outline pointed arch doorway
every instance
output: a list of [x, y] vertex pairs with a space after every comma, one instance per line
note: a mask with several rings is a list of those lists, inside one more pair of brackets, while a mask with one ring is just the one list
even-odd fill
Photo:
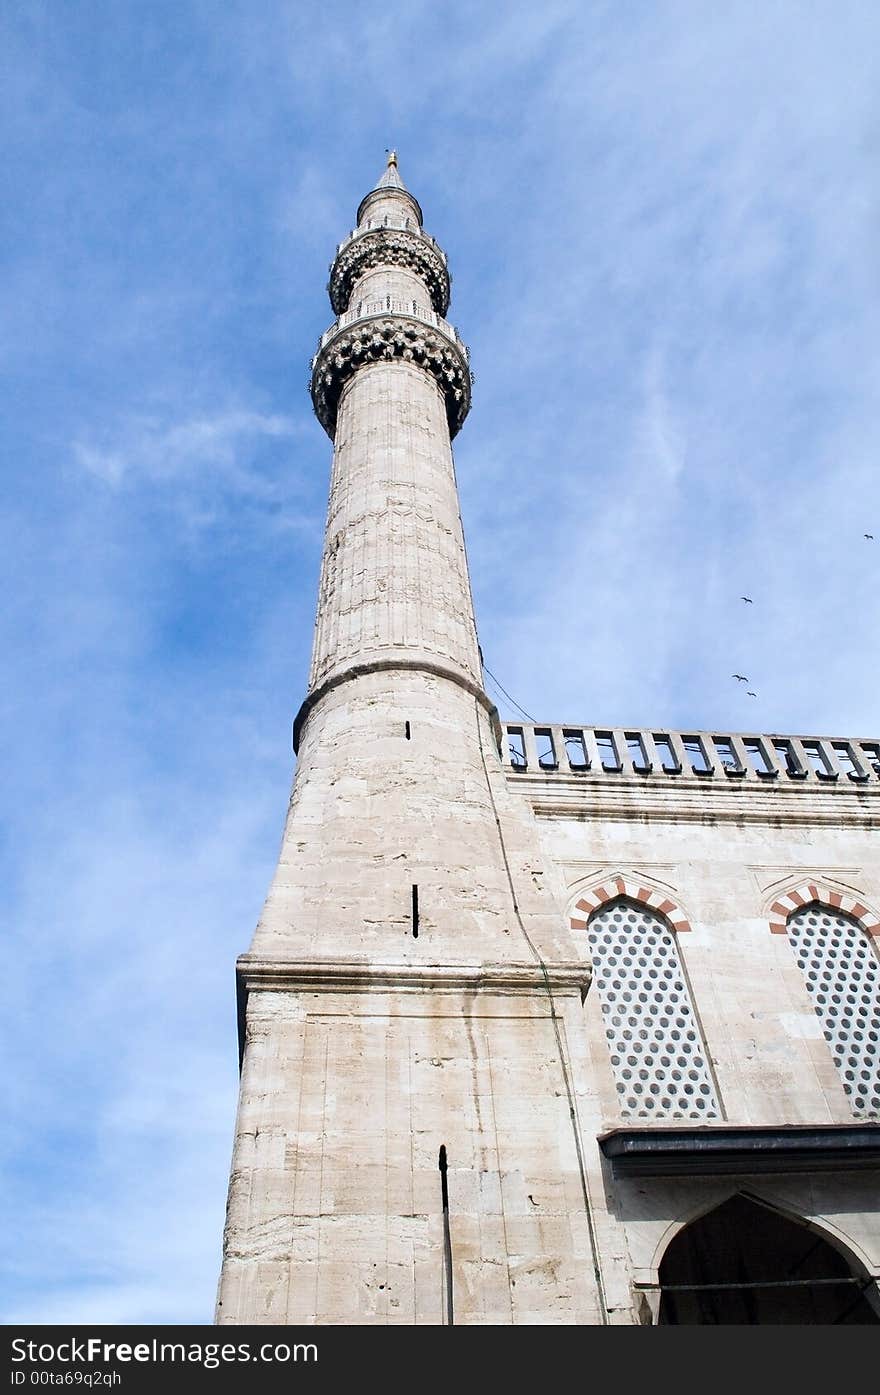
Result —
[[683, 1228], [669, 1244], [659, 1268], [661, 1298], [658, 1319], [659, 1324], [691, 1325], [716, 1324], [880, 1324], [880, 1316], [865, 1294], [872, 1286], [829, 1241], [802, 1223], [739, 1193]]

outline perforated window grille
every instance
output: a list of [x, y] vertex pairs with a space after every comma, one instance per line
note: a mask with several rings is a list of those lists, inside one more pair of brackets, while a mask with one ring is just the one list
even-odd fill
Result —
[[718, 1118], [719, 1106], [674, 937], [661, 917], [642, 906], [625, 901], [616, 901], [598, 910], [589, 921], [588, 934], [592, 955], [595, 988], [598, 992], [623, 1118]]
[[788, 935], [809, 992], [855, 1115], [873, 1117], [880, 1116], [880, 963], [867, 935], [851, 917], [816, 903], [794, 913], [787, 922]]

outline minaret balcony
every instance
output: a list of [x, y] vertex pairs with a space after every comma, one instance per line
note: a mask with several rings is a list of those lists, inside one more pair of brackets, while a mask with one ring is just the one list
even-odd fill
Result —
[[322, 336], [316, 353], [310, 363], [313, 368], [321, 352], [339, 330], [360, 321], [391, 314], [416, 319], [436, 329], [454, 343], [468, 361], [469, 351], [453, 325], [444, 319], [435, 311], [412, 300], [400, 300], [387, 296], [372, 300], [360, 301], [344, 312]]
[[382, 225], [370, 223], [354, 229], [337, 245], [336, 252], [337, 256], [353, 242], [376, 230], [380, 227], [395, 230], [405, 230], [410, 231], [422, 241], [431, 247], [446, 265], [447, 259], [446, 254], [433, 237], [423, 229], [415, 226], [413, 220], [402, 218], [390, 223], [383, 222]]
[[368, 225], [356, 230], [338, 246], [336, 257], [331, 265], [328, 292], [334, 312], [338, 314], [346, 310], [355, 284], [365, 273], [381, 266], [400, 266], [416, 274], [425, 285], [434, 310], [443, 316], [448, 308], [450, 295], [450, 279], [445, 255], [434, 239], [417, 227], [412, 220], [401, 220], [394, 224]]
[[332, 440], [334, 435], [338, 405], [343, 387], [359, 368], [380, 361], [405, 361], [426, 371], [436, 382], [444, 396], [451, 439], [458, 432], [470, 408], [472, 379], [467, 348], [453, 326], [432, 310], [413, 300], [402, 301], [387, 296], [374, 300], [359, 302], [340, 316], [322, 337], [312, 362], [310, 388], [316, 415]]

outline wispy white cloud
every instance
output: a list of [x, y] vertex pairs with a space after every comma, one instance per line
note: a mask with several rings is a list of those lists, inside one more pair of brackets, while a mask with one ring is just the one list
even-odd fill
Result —
[[294, 438], [303, 428], [290, 416], [235, 410], [169, 424], [151, 416], [137, 415], [123, 424], [116, 434], [116, 444], [107, 449], [79, 441], [74, 443], [74, 455], [83, 468], [113, 486], [144, 480], [177, 483], [208, 475], [208, 487], [227, 489], [264, 498], [272, 495], [276, 486], [251, 468], [254, 445], [262, 439]]
[[[511, 216], [491, 224], [499, 262], [488, 319], [478, 278], [468, 279], [453, 311], [474, 342], [478, 404], [457, 448], [484, 648], [491, 665], [531, 711], [608, 721], [622, 712], [631, 720], [810, 728], [871, 724], [870, 681], [854, 691], [846, 675], [854, 655], [876, 673], [847, 617], [843, 599], [857, 565], [873, 593], [877, 575], [859, 549], [862, 520], [878, 510], [878, 487], [864, 467], [878, 430], [876, 264], [868, 249], [880, 189], [864, 162], [879, 108], [866, 57], [876, 19], [860, 9], [830, 35], [814, 13], [802, 23], [790, 5], [772, 6], [757, 40], [752, 13], [735, 6], [694, 19], [689, 8], [668, 4], [616, 25], [572, 10], [570, 40], [549, 56], [531, 91], [531, 111], [557, 102], [565, 121], [533, 123], [525, 138], [542, 156], [510, 193]], [[747, 708], [729, 683], [729, 654], [744, 651], [762, 677], [760, 710]], [[744, 629], [737, 596], [750, 586], [762, 589], [763, 623]], [[480, 189], [477, 148], [465, 153], [472, 188]], [[814, 654], [797, 678], [791, 675], [790, 655]], [[833, 653], [813, 643], [820, 633], [835, 634]], [[832, 563], [831, 520], [843, 557]], [[493, 176], [513, 176], [502, 161]]]
[[303, 487], [289, 443], [308, 435], [308, 427], [300, 417], [233, 409], [177, 420], [135, 412], [102, 436], [100, 445], [87, 438], [75, 440], [72, 453], [79, 468], [114, 491], [151, 489], [194, 533], [216, 526], [242, 503], [258, 507], [276, 529], [315, 529], [321, 516], [302, 503], [309, 490]]

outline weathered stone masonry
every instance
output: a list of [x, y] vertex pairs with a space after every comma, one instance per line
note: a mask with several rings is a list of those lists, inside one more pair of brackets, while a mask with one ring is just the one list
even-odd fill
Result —
[[[448, 321], [449, 270], [392, 158], [331, 266], [328, 291], [336, 318], [312, 360], [312, 403], [335, 447], [309, 686], [294, 725], [298, 762], [278, 864], [251, 946], [239, 961], [242, 1073], [217, 1311], [218, 1323], [638, 1323], [654, 1321], [795, 1320], [770, 1303], [808, 1303], [811, 1321], [869, 1321], [880, 1267], [877, 1069], [876, 933], [880, 927], [880, 744], [869, 740], [502, 723], [484, 689], [450, 445], [471, 407], [468, 351]], [[756, 1289], [740, 1312], [715, 1286], [689, 1297], [688, 1225], [732, 1215], [741, 1233], [783, 1237], [760, 1262], [824, 1277], [778, 1299]], [[453, 1271], [445, 1269], [439, 1147], [446, 1147]], [[754, 1227], [735, 1208], [771, 1219]], [[803, 1261], [798, 1236], [820, 1257]]]

